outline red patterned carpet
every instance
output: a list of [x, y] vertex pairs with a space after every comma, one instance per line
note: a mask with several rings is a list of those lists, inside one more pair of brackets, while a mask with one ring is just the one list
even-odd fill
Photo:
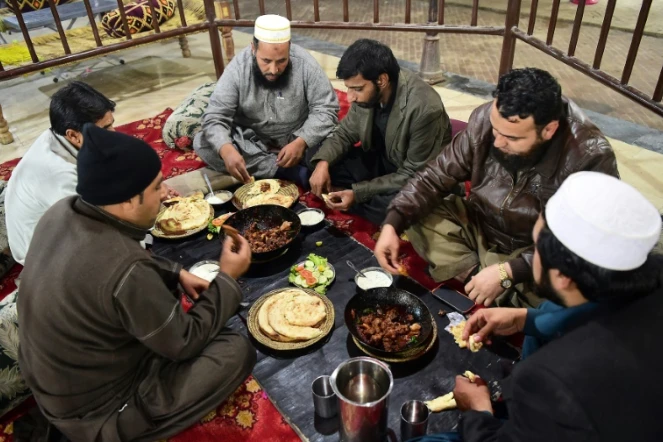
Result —
[[[170, 442], [243, 441], [285, 442], [301, 440], [274, 406], [255, 379], [250, 377], [235, 391], [231, 397], [206, 416], [197, 424], [169, 440]], [[203, 163], [193, 151], [186, 151], [169, 149], [162, 140], [161, 131], [163, 124], [171, 113], [172, 109], [167, 109], [154, 117], [116, 127], [117, 131], [130, 134], [145, 141], [156, 150], [162, 161], [162, 171], [165, 178], [182, 174], [202, 167]], [[300, 201], [308, 206], [322, 208], [326, 211], [328, 219], [337, 227], [370, 249], [374, 248], [378, 227], [360, 217], [329, 210], [324, 206], [323, 202], [309, 192], [301, 196]], [[430, 289], [438, 286], [426, 272], [427, 265], [414, 251], [410, 243], [402, 240], [401, 249], [401, 259], [411, 277]], [[35, 405], [31, 398], [15, 410], [0, 418], [0, 442], [13, 442], [12, 431], [14, 421]], [[16, 265], [5, 278], [0, 281], [0, 300], [16, 288], [14, 281], [22, 269], [21, 265]], [[8, 180], [19, 159], [0, 164], [0, 179]], [[344, 92], [337, 91], [341, 104], [340, 118], [344, 117], [349, 108]]]

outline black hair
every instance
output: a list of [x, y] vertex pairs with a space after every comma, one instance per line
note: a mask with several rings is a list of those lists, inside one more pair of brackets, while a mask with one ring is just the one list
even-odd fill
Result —
[[338, 79], [345, 80], [355, 76], [361, 74], [364, 79], [375, 82], [381, 74], [386, 73], [391, 83], [397, 82], [400, 68], [396, 59], [389, 47], [375, 40], [367, 39], [359, 39], [347, 48], [341, 58], [337, 68], [336, 75]]
[[526, 68], [522, 69], [516, 69], [500, 77], [498, 84], [492, 95], [497, 101], [497, 108], [501, 116], [505, 118], [516, 116], [522, 119], [532, 116], [536, 125], [539, 130], [552, 121], [560, 120], [562, 113], [562, 98], [561, 87], [557, 81], [549, 72], [535, 68]]
[[74, 81], [56, 92], [53, 96], [50, 105], [49, 115], [52, 130], [57, 134], [64, 136], [67, 130], [70, 129], [81, 132], [85, 123], [95, 123], [99, 120], [104, 117], [107, 112], [115, 110], [115, 103], [93, 88], [85, 83], [77, 81]]
[[551, 269], [556, 269], [575, 283], [584, 297], [590, 301], [602, 303], [621, 302], [648, 295], [661, 287], [662, 283], [663, 255], [651, 252], [643, 265], [633, 270], [623, 271], [608, 270], [588, 262], [564, 246], [545, 224], [537, 238], [536, 247], [540, 257], [542, 266], [542, 271], [547, 273]]

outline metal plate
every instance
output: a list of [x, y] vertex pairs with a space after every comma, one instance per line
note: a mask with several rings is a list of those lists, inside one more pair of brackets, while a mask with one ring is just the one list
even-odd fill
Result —
[[249, 332], [258, 342], [267, 347], [276, 350], [299, 350], [310, 346], [318, 342], [326, 337], [332, 329], [334, 325], [335, 316], [333, 304], [327, 297], [309, 289], [297, 288], [297, 290], [301, 290], [310, 295], [318, 297], [323, 300], [326, 310], [326, 318], [319, 328], [323, 332], [317, 337], [308, 341], [292, 342], [285, 342], [275, 341], [263, 333], [260, 329], [258, 321], [258, 313], [261, 307], [268, 298], [287, 290], [294, 290], [290, 287], [270, 291], [258, 299], [252, 306], [249, 311], [247, 318], [247, 325]]
[[[336, 276], [336, 271], [333, 265], [328, 262], [327, 264], [333, 273], [332, 277], [325, 286], [325, 287], [329, 287], [335, 280]], [[291, 284], [299, 288], [314, 290], [313, 288], [305, 287], [303, 287], [293, 282]], [[295, 265], [297, 266], [304, 265], [306, 261], [306, 260], [300, 262]]]
[[[254, 186], [259, 184], [263, 180], [258, 180], [254, 183], [246, 184], [236, 190], [232, 202], [235, 207], [240, 210], [244, 209], [244, 205], [248, 199], [257, 195], [248, 196], [250, 189]], [[280, 180], [275, 180], [278, 181], [281, 187], [275, 194], [279, 194], [293, 197], [293, 202], [287, 208], [291, 207], [299, 200], [299, 190], [296, 184], [288, 181]]]
[[[209, 223], [214, 217], [214, 209], [208, 202], [210, 214], [206, 222], [201, 226], [197, 228], [188, 230], [184, 233], [180, 234], [168, 234], [164, 232], [160, 229], [156, 223], [154, 227], [150, 233], [155, 237], [165, 239], [177, 239], [189, 237], [207, 229]], [[156, 219], [158, 219], [166, 209], [165, 205], [161, 209]]]

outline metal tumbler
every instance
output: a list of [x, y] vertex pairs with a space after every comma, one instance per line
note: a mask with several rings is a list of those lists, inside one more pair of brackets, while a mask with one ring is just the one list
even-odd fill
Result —
[[330, 376], [319, 376], [314, 380], [311, 386], [315, 411], [321, 418], [330, 418], [336, 416], [338, 412], [338, 405], [336, 395], [331, 387], [330, 380]]
[[413, 438], [425, 435], [427, 431], [427, 427], [430, 413], [429, 409], [424, 402], [416, 400], [412, 400], [404, 403], [401, 408], [401, 440], [406, 441]]

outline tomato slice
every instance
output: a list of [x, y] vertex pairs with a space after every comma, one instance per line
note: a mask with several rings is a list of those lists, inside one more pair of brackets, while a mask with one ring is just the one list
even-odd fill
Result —
[[306, 280], [307, 285], [311, 286], [316, 284], [318, 282], [316, 278], [312, 276], [309, 278], [304, 279]]
[[314, 278], [312, 272], [308, 270], [304, 269], [299, 270], [299, 272], [302, 277], [307, 280], [311, 278]]
[[214, 219], [212, 222], [213, 225], [217, 227], [219, 227], [224, 224], [224, 220], [220, 219]]

